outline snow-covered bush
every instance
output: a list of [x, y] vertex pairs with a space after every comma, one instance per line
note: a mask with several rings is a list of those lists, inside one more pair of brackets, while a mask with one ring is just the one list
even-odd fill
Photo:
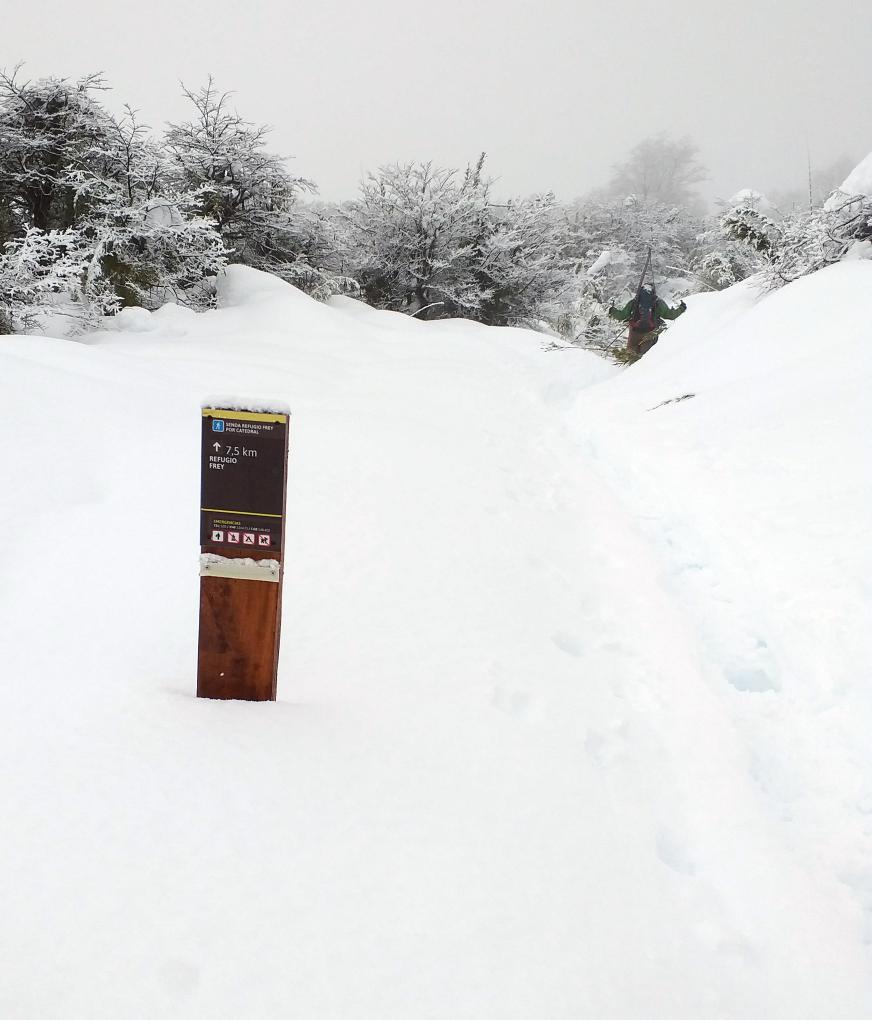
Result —
[[488, 206], [485, 228], [474, 245], [472, 268], [482, 288], [476, 318], [490, 325], [531, 324], [542, 318], [553, 319], [561, 314], [563, 300], [575, 267], [575, 260], [568, 254], [566, 216], [551, 193], [508, 201], [504, 206]]
[[76, 82], [52, 77], [31, 82], [22, 80], [17, 69], [13, 74], [0, 73], [0, 187], [4, 208], [2, 242], [33, 227], [43, 231], [64, 230], [73, 227], [99, 197], [102, 182], [111, 175], [114, 126], [112, 119], [96, 99], [96, 94], [107, 88], [99, 75], [90, 75]]
[[320, 298], [346, 289], [346, 281], [333, 279], [325, 249], [320, 218], [307, 210], [300, 199], [316, 190], [313, 182], [288, 171], [283, 158], [265, 149], [270, 128], [244, 120], [230, 105], [230, 95], [219, 91], [210, 77], [206, 85], [197, 92], [183, 89], [194, 110], [191, 120], [171, 125], [165, 139], [170, 171], [179, 192], [186, 195], [185, 212], [213, 222], [230, 254], [230, 259], [274, 274]]
[[198, 308], [211, 304], [209, 290], [202, 287], [203, 281], [217, 273], [226, 263], [226, 255], [219, 237], [207, 222], [153, 216], [157, 207], [140, 206], [116, 209], [77, 228], [46, 232], [32, 226], [23, 237], [7, 242], [0, 258], [0, 304], [7, 329], [27, 327], [37, 307], [54, 301], [58, 295], [66, 293], [77, 309], [78, 327], [93, 326], [99, 318], [132, 304], [154, 309], [172, 299]]
[[685, 208], [641, 199], [633, 194], [620, 200], [596, 196], [575, 203], [568, 213], [568, 242], [576, 267], [566, 299], [566, 310], [558, 325], [565, 335], [576, 342], [595, 349], [615, 349], [626, 332], [626, 328], [608, 318], [609, 306], [626, 302], [636, 292], [650, 250], [653, 278], [658, 290], [669, 300], [684, 296], [700, 287], [695, 267], [704, 228], [703, 221]]
[[23, 237], [6, 243], [0, 257], [0, 332], [11, 332], [31, 325], [36, 308], [65, 293], [71, 293], [78, 289], [85, 274], [88, 258], [88, 245], [76, 229], [44, 231], [36, 227], [30, 227]]
[[770, 256], [777, 245], [779, 234], [779, 229], [775, 222], [758, 207], [752, 204], [742, 203], [729, 210], [721, 219], [721, 228], [723, 233], [729, 240], [736, 241], [765, 258]]
[[227, 263], [227, 252], [212, 224], [202, 219], [184, 219], [174, 205], [154, 202], [148, 204], [117, 208], [90, 222], [83, 232], [91, 246], [88, 268], [82, 287], [82, 298], [86, 303], [92, 300], [92, 291], [98, 280], [106, 280], [116, 298], [113, 308], [106, 307], [104, 314], [120, 306], [137, 305], [153, 309], [171, 299], [196, 308], [211, 305], [210, 292], [202, 286], [204, 281], [216, 275]]
[[498, 203], [491, 201], [491, 181], [483, 175], [484, 154], [463, 172], [425, 162], [386, 166], [362, 180], [359, 198], [342, 206], [350, 273], [359, 281], [365, 298], [375, 306], [405, 311], [423, 318], [461, 316], [496, 325], [531, 323], [546, 312], [566, 286], [571, 262], [565, 252], [565, 216], [551, 194]]
[[808, 214], [791, 217], [782, 227], [780, 239], [769, 265], [766, 275], [768, 286], [777, 287], [841, 260], [859, 244], [872, 238], [872, 197], [856, 196], [837, 205], [814, 210]]
[[756, 272], [758, 267], [751, 256], [736, 243], [725, 243], [721, 242], [699, 256], [694, 265], [694, 271], [703, 289], [723, 290], [746, 278]]
[[769, 288], [776, 288], [841, 260], [872, 240], [872, 154], [855, 170], [821, 207], [814, 207], [807, 211], [791, 214], [776, 224], [757, 209], [742, 208], [734, 211], [724, 220], [725, 228], [733, 238], [761, 257], [761, 281]]
[[0, 265], [0, 299], [7, 328], [26, 323], [34, 307], [67, 293], [84, 325], [127, 304], [157, 307], [166, 300], [182, 300], [196, 306], [208, 299], [201, 284], [226, 264], [226, 253], [214, 225], [199, 217], [183, 216], [180, 209], [188, 197], [174, 189], [165, 154], [129, 108], [120, 118], [108, 115], [93, 95], [105, 85], [95, 75], [74, 83], [55, 78], [23, 83], [14, 75], [0, 75], [0, 194], [4, 199], [6, 233]]
[[427, 162], [384, 166], [361, 181], [359, 198], [345, 204], [341, 210], [349, 252], [349, 272], [359, 281], [365, 300], [377, 307], [405, 311], [427, 319], [459, 314], [473, 317], [480, 310], [485, 284], [475, 276], [474, 263], [482, 261], [481, 248], [486, 244], [489, 232], [488, 211], [488, 182], [481, 175], [483, 159], [464, 173]]
[[693, 273], [703, 289], [721, 290], [760, 272], [766, 267], [771, 252], [780, 235], [780, 227], [776, 219], [777, 213], [763, 194], [752, 189], [743, 189], [725, 204], [725, 211], [719, 216], [708, 220], [704, 231], [700, 234], [697, 252], [692, 264]]

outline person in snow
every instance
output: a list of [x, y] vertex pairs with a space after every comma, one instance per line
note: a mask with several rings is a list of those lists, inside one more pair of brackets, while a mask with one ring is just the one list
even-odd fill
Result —
[[642, 284], [635, 296], [622, 308], [611, 307], [608, 313], [611, 319], [629, 323], [627, 354], [633, 360], [637, 360], [655, 344], [663, 328], [665, 319], [674, 320], [686, 310], [684, 300], [674, 309], [657, 296], [654, 285]]

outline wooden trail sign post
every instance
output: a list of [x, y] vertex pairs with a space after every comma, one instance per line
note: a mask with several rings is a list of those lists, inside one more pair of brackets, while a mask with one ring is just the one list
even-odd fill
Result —
[[197, 697], [259, 701], [275, 700], [280, 635], [289, 415], [286, 408], [244, 410], [209, 406], [202, 409], [200, 535], [200, 598]]

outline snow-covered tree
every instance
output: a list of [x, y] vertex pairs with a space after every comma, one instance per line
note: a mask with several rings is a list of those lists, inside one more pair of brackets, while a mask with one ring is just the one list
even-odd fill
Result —
[[872, 253], [872, 196], [855, 196], [851, 198], [840, 198], [835, 204], [801, 215], [788, 218], [782, 226], [778, 244], [770, 259], [765, 280], [770, 287], [777, 287], [841, 260], [855, 251], [869, 257]]
[[226, 253], [214, 225], [201, 218], [181, 215], [187, 196], [174, 190], [165, 155], [130, 108], [119, 119], [109, 115], [90, 93], [105, 86], [94, 75], [72, 85], [61, 78], [23, 84], [13, 74], [0, 79], [0, 184], [12, 220], [0, 265], [0, 296], [8, 323], [22, 322], [24, 308], [52, 300], [63, 289], [75, 303], [85, 323], [129, 303], [155, 307], [169, 298], [200, 306], [208, 297], [201, 284], [226, 264]]
[[283, 158], [265, 149], [270, 128], [244, 120], [231, 106], [231, 94], [220, 92], [211, 77], [205, 86], [196, 92], [183, 89], [194, 110], [190, 121], [170, 125], [165, 141], [178, 190], [189, 196], [185, 211], [213, 222], [233, 260], [277, 275], [309, 291], [324, 292], [342, 288], [341, 281], [334, 286], [329, 273], [316, 258], [324, 246], [319, 236], [321, 219], [304, 208], [300, 199], [316, 190], [313, 182], [289, 172]]
[[756, 209], [741, 208], [733, 211], [725, 218], [724, 224], [730, 236], [760, 256], [761, 281], [765, 287], [776, 288], [851, 255], [868, 256], [872, 250], [872, 154], [867, 160], [860, 164], [832, 194], [822, 206], [786, 216], [776, 224]]
[[[213, 225], [204, 219], [183, 217], [175, 205], [164, 199], [154, 199], [147, 203], [116, 208], [89, 222], [83, 233], [92, 246], [88, 266], [81, 290], [82, 300], [88, 303], [100, 280], [105, 280], [115, 296], [115, 307], [130, 305], [155, 308], [170, 300], [196, 307], [209, 307], [214, 293], [205, 283], [227, 264], [227, 252]], [[114, 310], [106, 301], [100, 314]]]
[[502, 325], [533, 324], [538, 319], [559, 317], [562, 311], [561, 301], [575, 269], [575, 259], [568, 253], [566, 216], [551, 193], [509, 201], [505, 206], [489, 207], [489, 225], [473, 249], [473, 267], [483, 289], [476, 317], [487, 324]]
[[[170, 299], [198, 307], [209, 303], [211, 291], [202, 284], [226, 265], [228, 253], [214, 224], [203, 216], [183, 215], [181, 208], [190, 204], [191, 195], [179, 190], [169, 168], [169, 157], [138, 121], [134, 110], [127, 108], [122, 118], [113, 119], [102, 164], [104, 171], [102, 191], [92, 182], [91, 190], [97, 199], [78, 227], [91, 246], [91, 256], [81, 290], [83, 306], [93, 302], [97, 292], [107, 284], [116, 296], [115, 306], [136, 305], [153, 308]], [[108, 297], [96, 302], [102, 314], [113, 310]]]
[[488, 181], [482, 177], [483, 157], [463, 173], [426, 162], [384, 166], [361, 181], [359, 198], [343, 206], [342, 213], [350, 246], [350, 268], [368, 302], [378, 307], [405, 311], [430, 319], [455, 314], [473, 316], [480, 309], [485, 285], [475, 276], [476, 246], [484, 243], [488, 234]]
[[85, 273], [88, 255], [88, 245], [74, 229], [46, 231], [32, 226], [17, 241], [7, 242], [0, 256], [0, 333], [10, 333], [30, 325], [36, 308], [65, 293], [69, 293], [78, 287]]
[[202, 284], [226, 265], [226, 254], [219, 236], [208, 222], [185, 220], [174, 206], [156, 203], [114, 208], [90, 219], [81, 227], [46, 232], [32, 227], [21, 237], [7, 243], [0, 259], [0, 306], [7, 328], [26, 325], [36, 308], [65, 293], [76, 307], [79, 327], [95, 324], [99, 318], [130, 304], [155, 309], [170, 299], [198, 307], [210, 304], [211, 292]]
[[610, 305], [622, 304], [637, 291], [650, 249], [652, 275], [659, 292], [668, 300], [681, 297], [699, 288], [700, 284], [694, 269], [704, 225], [701, 219], [682, 207], [654, 202], [643, 202], [634, 195], [621, 200], [593, 198], [577, 202], [568, 212], [569, 243], [577, 266], [565, 312], [560, 322], [560, 330], [578, 343], [598, 349], [617, 347], [625, 330], [607, 317]]
[[731, 240], [739, 242], [761, 256], [767, 257], [772, 253], [777, 243], [779, 232], [778, 225], [756, 204], [743, 201], [725, 213], [721, 220], [721, 226], [724, 236]]
[[461, 316], [496, 325], [530, 323], [551, 312], [558, 296], [566, 286], [571, 262], [564, 249], [565, 217], [551, 194], [496, 203], [491, 200], [491, 181], [483, 175], [484, 154], [464, 171], [438, 167], [429, 162], [386, 166], [362, 180], [359, 198], [341, 209], [349, 251], [349, 271], [359, 281], [365, 298], [375, 306], [400, 310], [425, 318]]
[[673, 139], [663, 132], [643, 139], [630, 152], [624, 161], [615, 165], [613, 175], [608, 187], [609, 193], [618, 199], [633, 195], [639, 203], [696, 208], [700, 202], [694, 186], [707, 178], [708, 172], [698, 159], [698, 148], [689, 138]]
[[34, 227], [44, 231], [69, 229], [91, 207], [101, 183], [112, 170], [105, 163], [112, 146], [113, 121], [95, 97], [107, 87], [100, 75], [91, 75], [74, 82], [59, 78], [48, 78], [35, 81], [22, 80], [17, 68], [12, 74], [0, 73], [0, 201], [5, 212], [7, 237]]

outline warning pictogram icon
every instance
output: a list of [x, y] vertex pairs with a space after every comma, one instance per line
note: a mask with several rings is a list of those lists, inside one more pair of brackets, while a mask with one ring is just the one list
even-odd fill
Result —
[[240, 544], [240, 533], [237, 531], [227, 531], [227, 539], [228, 543], [235, 544]]
[[262, 533], [258, 535], [258, 545], [268, 547], [270, 546], [270, 533]]
[[211, 538], [212, 542], [219, 543], [224, 542], [224, 532], [220, 530], [213, 530], [211, 534]]
[[242, 544], [254, 546], [255, 542], [255, 537], [254, 533], [243, 533], [242, 538]]

